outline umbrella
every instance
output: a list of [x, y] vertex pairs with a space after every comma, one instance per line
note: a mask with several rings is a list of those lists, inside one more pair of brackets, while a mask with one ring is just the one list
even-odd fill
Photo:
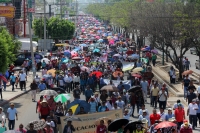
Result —
[[151, 53], [158, 54], [158, 51], [154, 49], [150, 51], [153, 52]]
[[113, 74], [114, 77], [118, 77], [119, 74], [121, 78], [123, 75], [124, 74], [120, 71], [115, 71]]
[[86, 71], [89, 72], [89, 68], [84, 66], [82, 66], [81, 69], [82, 71]]
[[54, 78], [55, 76], [56, 70], [55, 69], [51, 69], [47, 71], [47, 74], [49, 74], [53, 76]]
[[122, 71], [128, 71], [132, 69], [133, 69], [134, 65], [134, 63], [128, 63], [122, 62], [123, 66]]
[[86, 47], [88, 45], [86, 44], [81, 44], [78, 46]]
[[135, 92], [139, 90], [141, 90], [141, 86], [132, 86], [130, 90], [127, 91], [130, 92]]
[[12, 130], [8, 130], [4, 132], [2, 133], [22, 133], [20, 131]]
[[44, 91], [40, 92], [40, 95], [44, 95], [53, 96], [57, 96], [58, 95], [56, 91], [52, 90], [42, 90]]
[[133, 69], [133, 72], [138, 72], [143, 71], [143, 68], [141, 67], [135, 67], [137, 68]]
[[184, 75], [188, 75], [193, 73], [193, 71], [192, 70], [189, 70], [185, 71], [181, 74]]
[[129, 132], [132, 133], [135, 129], [136, 131], [136, 125], [139, 124], [144, 124], [140, 121], [135, 121], [133, 122], [129, 122], [124, 129], [124, 132], [126, 133], [127, 130], [131, 131]]
[[159, 129], [172, 127], [176, 127], [177, 125], [175, 123], [167, 121], [164, 121], [160, 123], [155, 126], [154, 129]]
[[101, 51], [99, 49], [95, 49], [94, 48], [93, 53], [97, 52], [97, 53]]
[[66, 63], [70, 60], [66, 59], [61, 63]]
[[141, 62], [148, 63], [148, 59], [144, 58], [140, 58]]
[[112, 122], [108, 125], [108, 131], [113, 131], [114, 132], [121, 128], [123, 126], [127, 125], [129, 122], [129, 120], [125, 119], [118, 119]]
[[91, 73], [90, 72], [90, 76], [94, 75], [98, 78], [99, 78], [103, 75], [102, 72], [98, 71], [96, 71]]
[[98, 125], [96, 126], [100, 125], [100, 121], [103, 120], [105, 125], [109, 124], [106, 122], [109, 122], [107, 121], [112, 119], [106, 117], [102, 117], [100, 118], [95, 121], [95, 125]]
[[65, 90], [59, 87], [55, 87], [50, 89], [53, 90], [57, 92], [64, 93], [66, 93]]
[[22, 67], [15, 67], [11, 70], [16, 71], [21, 71], [22, 69]]
[[48, 58], [44, 58], [40, 61], [43, 62], [43, 60], [46, 64], [50, 64], [49, 63], [50, 60]]
[[96, 56], [99, 56], [100, 58], [101, 54], [102, 53], [97, 52], [94, 52], [95, 57]]
[[107, 85], [103, 87], [102, 86], [101, 90], [112, 91], [118, 91], [118, 88], [112, 85]]
[[8, 81], [5, 76], [1, 75], [0, 74], [0, 79], [7, 83]]
[[138, 78], [142, 78], [142, 76], [140, 74], [134, 73], [133, 72], [132, 76]]
[[123, 56], [119, 54], [114, 54], [113, 57], [117, 57], [121, 58]]
[[43, 120], [37, 120], [29, 122], [29, 124], [25, 127], [28, 131], [30, 128], [30, 123], [34, 124], [34, 130], [38, 130], [37, 131], [41, 129], [44, 129], [46, 126], [46, 122]]
[[75, 113], [75, 115], [79, 113], [80, 109], [80, 107], [83, 107], [85, 112], [88, 113], [90, 110], [90, 104], [88, 103], [84, 100], [75, 99], [74, 101], [70, 103], [67, 107], [68, 109], [72, 109], [73, 113], [74, 115]]
[[56, 102], [60, 102], [59, 101], [62, 103], [66, 103], [65, 102], [70, 99], [70, 95], [68, 94], [59, 94], [58, 96], [54, 98], [55, 103]]
[[72, 60], [82, 60], [82, 58], [80, 57], [73, 57]]

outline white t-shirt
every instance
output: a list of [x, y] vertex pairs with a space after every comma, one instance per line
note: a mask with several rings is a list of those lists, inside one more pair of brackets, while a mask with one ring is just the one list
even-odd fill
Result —
[[16, 108], [10, 109], [12, 108], [8, 108], [8, 110], [7, 111], [9, 120], [15, 120], [15, 116], [17, 113], [17, 112]]
[[200, 94], [200, 86], [198, 86], [197, 89], [197, 93]]
[[62, 86], [64, 86], [64, 82], [61, 78], [59, 81], [59, 85]]
[[116, 102], [118, 107], [121, 107], [119, 108], [123, 109], [125, 105], [124, 101], [121, 101], [117, 100]]
[[166, 95], [167, 97], [167, 92], [165, 91], [163, 95], [162, 92], [163, 91], [160, 91], [158, 97], [159, 95], [159, 101], [166, 101], [167, 99], [168, 98], [164, 96]]
[[164, 112], [161, 114], [159, 111], [158, 114], [160, 114], [160, 120], [161, 118], [163, 122], [164, 121], [166, 120], [166, 113]]
[[[139, 109], [139, 115], [143, 115], [143, 110], [141, 109]], [[146, 113], [146, 115], [149, 115], [149, 113], [147, 109], [145, 109]]]
[[24, 73], [20, 74], [19, 77], [20, 81], [25, 81], [26, 79], [26, 74]]
[[52, 125], [50, 126], [54, 128], [55, 126], [55, 125], [54, 121], [47, 122], [46, 120], [46, 123], [50, 123]]
[[198, 109], [198, 105], [195, 103], [196, 104], [190, 103], [188, 106], [189, 111], [189, 115], [196, 115], [197, 114], [197, 110], [194, 109]]

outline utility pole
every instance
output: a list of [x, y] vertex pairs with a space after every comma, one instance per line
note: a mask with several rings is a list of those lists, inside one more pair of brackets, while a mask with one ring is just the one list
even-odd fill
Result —
[[43, 50], [46, 49], [47, 50], [46, 37], [46, 1], [44, 0], [44, 43]]
[[23, 21], [24, 27], [24, 37], [26, 37], [26, 0], [23, 0], [23, 4], [24, 12], [24, 23]]
[[49, 5], [49, 19], [51, 16], [51, 5]]
[[78, 12], [78, 1], [76, 0], [76, 7], [75, 5], [76, 9], [75, 7], [76, 12], [75, 21], [75, 29], [77, 25]]
[[62, 2], [61, 4], [62, 0], [60, 0], [60, 16], [62, 20]]

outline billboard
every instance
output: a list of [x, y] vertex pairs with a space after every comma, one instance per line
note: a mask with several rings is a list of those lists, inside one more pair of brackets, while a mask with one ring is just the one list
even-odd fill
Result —
[[11, 6], [0, 6], [0, 17], [14, 18], [15, 14], [15, 7]]

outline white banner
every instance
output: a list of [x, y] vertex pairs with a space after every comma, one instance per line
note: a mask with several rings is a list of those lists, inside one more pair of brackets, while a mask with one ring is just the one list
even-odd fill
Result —
[[[118, 87], [119, 83], [120, 85], [121, 80], [112, 80], [113, 83], [115, 87]], [[132, 86], [131, 85], [131, 80], [123, 80], [122, 83], [125, 84]], [[104, 81], [107, 85], [111, 82], [110, 81], [109, 79], [104, 79]]]

